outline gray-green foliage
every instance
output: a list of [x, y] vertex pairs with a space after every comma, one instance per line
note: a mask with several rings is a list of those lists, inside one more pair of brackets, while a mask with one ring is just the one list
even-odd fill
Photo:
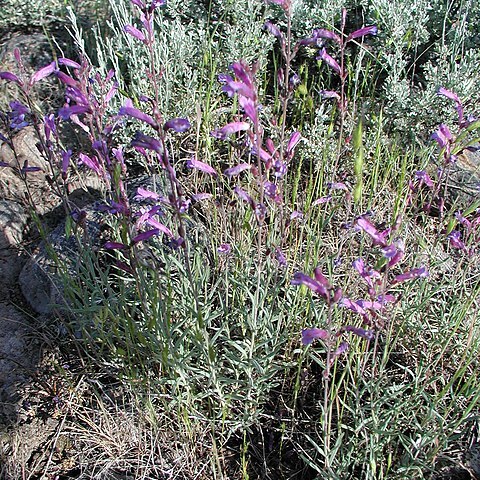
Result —
[[0, 29], [10, 29], [14, 24], [17, 28], [26, 27], [39, 27], [57, 20], [65, 15], [65, 0], [34, 0], [27, 2], [19, 0], [3, 0], [0, 11]]
[[[226, 69], [230, 63], [240, 59], [252, 60], [259, 59], [263, 65], [274, 40], [262, 33], [264, 5], [254, 0], [212, 2], [209, 10], [202, 2], [191, 1], [186, 5], [178, 0], [171, 0], [156, 18], [156, 40], [154, 48], [156, 67], [161, 73], [160, 90], [160, 104], [165, 115], [195, 115], [197, 106], [205, 96], [217, 73]], [[144, 73], [148, 70], [149, 59], [147, 47], [124, 32], [125, 25], [141, 26], [137, 13], [127, 0], [111, 2], [112, 16], [106, 32], [100, 32], [99, 26], [95, 32], [96, 44], [93, 52], [100, 70], [106, 73], [112, 66], [116, 71], [121, 88], [136, 97], [151, 94], [151, 83]], [[75, 35], [77, 42], [82, 41]]]

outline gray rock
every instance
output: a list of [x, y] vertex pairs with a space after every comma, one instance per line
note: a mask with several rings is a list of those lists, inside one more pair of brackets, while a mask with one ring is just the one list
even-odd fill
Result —
[[0, 250], [8, 249], [13, 246], [18, 246], [21, 242], [23, 238], [23, 234], [28, 218], [23, 207], [17, 203], [6, 200], [0, 200]]
[[38, 361], [39, 347], [31, 335], [31, 325], [30, 318], [17, 310], [11, 305], [0, 303], [0, 415], [4, 417], [8, 417], [15, 413], [15, 394], [17, 385], [29, 379], [33, 368]]
[[474, 202], [480, 200], [480, 151], [473, 151], [465, 150], [462, 154], [458, 155], [457, 161], [450, 167], [447, 188], [447, 203], [457, 205], [461, 208], [465, 208]]

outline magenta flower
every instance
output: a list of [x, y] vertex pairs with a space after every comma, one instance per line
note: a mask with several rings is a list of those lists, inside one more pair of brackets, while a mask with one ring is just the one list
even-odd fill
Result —
[[324, 48], [322, 49], [321, 49], [318, 56], [317, 55], [317, 60], [322, 60], [334, 70], [337, 74], [341, 76], [342, 74], [340, 65], [327, 53], [325, 48]]
[[315, 339], [326, 340], [328, 339], [329, 335], [327, 331], [323, 329], [315, 328], [311, 328], [309, 329], [303, 329], [302, 332], [302, 344], [305, 346], [310, 345]]
[[104, 244], [104, 248], [111, 250], [124, 250], [129, 248], [124, 244], [122, 243], [109, 241]]
[[99, 162], [98, 158], [95, 156], [91, 157], [85, 154], [81, 153], [79, 155], [79, 162], [77, 163], [85, 165], [89, 168], [94, 171], [100, 176], [102, 176], [102, 169]]
[[221, 254], [229, 254], [231, 251], [231, 245], [227, 243], [223, 243], [217, 248], [217, 252]]
[[68, 167], [69, 167], [70, 161], [72, 154], [72, 150], [68, 149], [70, 150], [64, 151], [62, 153], [62, 166], [61, 168], [62, 172], [62, 176], [65, 180], [66, 179]]
[[348, 36], [346, 41], [348, 42], [348, 41], [367, 35], [375, 35], [379, 32], [376, 26], [373, 25], [371, 26], [364, 27], [355, 31]]
[[55, 62], [51, 62], [51, 63], [37, 71], [30, 79], [29, 84], [31, 86], [45, 78], [53, 73], [56, 69], [56, 64]]
[[16, 83], [20, 86], [24, 85], [23, 84], [23, 83], [17, 76], [10, 72], [5, 71], [1, 71], [3, 72], [0, 72], [0, 79]]
[[150, 150], [152, 150], [158, 153], [162, 153], [163, 150], [160, 141], [152, 137], [146, 135], [139, 131], [135, 135], [134, 139], [131, 142], [131, 146], [134, 147]]
[[81, 69], [81, 65], [78, 63], [70, 59], [61, 57], [63, 58], [61, 58], [58, 59], [58, 64], [61, 65], [76, 69]]
[[146, 38], [143, 32], [140, 31], [140, 30], [133, 26], [129, 25], [125, 25], [124, 30], [125, 32], [144, 43], [146, 43]]
[[312, 33], [312, 37], [316, 39], [321, 38], [332, 40], [338, 43], [339, 44], [341, 44], [341, 40], [340, 36], [333, 32], [329, 30], [325, 29], [314, 29]]
[[242, 163], [238, 165], [237, 166], [226, 169], [223, 173], [225, 176], [230, 177], [235, 176], [246, 170], [247, 170], [251, 169], [251, 165], [246, 163]]
[[124, 105], [120, 109], [118, 114], [121, 116], [129, 116], [135, 118], [144, 122], [152, 126], [152, 127], [156, 127], [156, 123], [151, 116], [148, 115], [134, 107], [131, 99], [127, 99]]
[[157, 229], [171, 238], [175, 237], [174, 236], [171, 230], [163, 224], [153, 218], [149, 217], [146, 221], [149, 225]]
[[279, 28], [274, 24], [270, 21], [266, 21], [263, 27], [263, 28], [277, 38], [283, 43], [284, 40], [283, 35]]
[[466, 250], [466, 246], [462, 240], [461, 237], [461, 233], [458, 231], [452, 231], [447, 237], [447, 238], [452, 246], [454, 248], [462, 250]]
[[251, 206], [251, 208], [255, 209], [256, 207], [254, 200], [240, 187], [236, 186], [234, 190], [235, 194], [241, 199], [247, 203]]
[[315, 268], [315, 279], [306, 275], [306, 274], [300, 272], [296, 272], [291, 282], [292, 285], [303, 285], [322, 297], [329, 303], [330, 301], [330, 294], [331, 286], [328, 281], [323, 275], [319, 269], [320, 268]]
[[137, 243], [148, 240], [154, 236], [158, 235], [160, 233], [160, 229], [155, 228], [144, 232], [137, 235], [132, 239], [132, 243], [136, 244]]
[[379, 232], [373, 224], [366, 218], [363, 216], [358, 218], [356, 222], [359, 227], [372, 238], [374, 246], [379, 245], [383, 247], [387, 246], [386, 238], [387, 238], [390, 232], [389, 228], [381, 232]]
[[289, 141], [287, 145], [287, 150], [286, 148], [287, 153], [293, 153], [297, 145], [301, 139], [302, 137], [300, 133], [301, 132], [296, 131], [291, 134]]
[[422, 266], [423, 267], [413, 269], [409, 271], [402, 274], [398, 275], [392, 280], [391, 284], [394, 285], [408, 280], [426, 277], [429, 275], [426, 267]]
[[214, 169], [209, 165], [203, 162], [196, 160], [193, 156], [191, 159], [187, 160], [186, 164], [187, 168], [197, 169], [211, 175], [216, 176], [218, 175], [215, 169]]
[[438, 95], [442, 95], [456, 103], [456, 108], [459, 118], [459, 123], [462, 124], [464, 119], [463, 105], [458, 95], [453, 92], [448, 90], [443, 87], [441, 87], [437, 92]]
[[73, 87], [78, 87], [79, 83], [79, 82], [75, 80], [71, 77], [63, 72], [59, 70], [55, 72], [55, 73], [57, 77], [60, 81], [66, 85]]
[[178, 133], [182, 133], [190, 129], [191, 125], [188, 119], [180, 118], [175, 118], [167, 121], [164, 125], [164, 130], [167, 131], [167, 130], [172, 129], [176, 132]]
[[419, 185], [425, 184], [428, 188], [433, 188], [434, 185], [432, 180], [428, 174], [423, 170], [419, 171], [415, 171], [415, 178], [419, 181]]
[[431, 139], [435, 140], [439, 145], [442, 148], [449, 146], [450, 142], [452, 141], [453, 137], [447, 125], [443, 124], [441, 124], [436, 132], [431, 135]]
[[231, 135], [238, 132], [248, 130], [250, 129], [250, 124], [247, 122], [232, 122], [219, 129], [213, 131], [211, 134], [214, 138], [225, 139]]
[[351, 326], [347, 326], [342, 328], [342, 330], [346, 332], [350, 332], [356, 335], [369, 341], [373, 340], [375, 338], [375, 334], [373, 331], [364, 329], [362, 328]]

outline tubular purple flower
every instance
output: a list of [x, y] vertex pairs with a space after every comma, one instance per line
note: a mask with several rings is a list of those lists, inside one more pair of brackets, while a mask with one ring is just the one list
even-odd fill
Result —
[[231, 245], [227, 243], [223, 243], [217, 248], [217, 252], [221, 254], [229, 254], [231, 251]]
[[325, 286], [320, 282], [316, 279], [314, 279], [301, 272], [296, 272], [293, 277], [291, 281], [291, 285], [303, 285], [322, 297], [328, 302], [330, 301], [330, 297], [329, 292]]
[[109, 241], [104, 244], [104, 248], [106, 249], [113, 250], [123, 250], [128, 249], [128, 245], [127, 247], [125, 244], [117, 242], [116, 242]]
[[257, 109], [255, 105], [255, 102], [250, 98], [246, 97], [242, 95], [239, 95], [239, 103], [240, 105], [243, 109], [248, 118], [255, 124], [256, 124], [258, 120], [258, 116]]
[[447, 237], [448, 240], [450, 244], [454, 248], [462, 250], [466, 250], [466, 246], [462, 240], [460, 231], [452, 231]]
[[132, 239], [132, 243], [136, 244], [137, 243], [148, 240], [149, 239], [154, 236], [158, 235], [160, 233], [160, 229], [156, 228], [141, 233], [137, 235]]
[[230, 69], [234, 72], [236, 77], [247, 87], [252, 91], [254, 91], [253, 79], [252, 78], [252, 73], [249, 67], [242, 61], [236, 62], [230, 65]]
[[213, 197], [213, 195], [209, 193], [196, 193], [198, 194], [194, 194], [190, 197], [196, 202], [201, 201], [209, 199]]
[[81, 69], [81, 65], [78, 63], [70, 59], [66, 58], [59, 58], [58, 60], [58, 64], [77, 69]]
[[237, 133], [241, 131], [245, 131], [250, 129], [250, 124], [247, 122], [232, 122], [219, 129], [215, 130], [211, 132], [211, 136], [218, 139], [225, 139], [232, 134]]
[[327, 331], [323, 329], [315, 328], [311, 328], [309, 329], [303, 329], [302, 332], [302, 344], [305, 346], [310, 345], [315, 339], [326, 340], [328, 339], [329, 335]]
[[373, 25], [365, 27], [364, 27], [353, 32], [348, 36], [346, 42], [367, 35], [377, 35], [378, 31], [377, 27]]
[[155, 128], [157, 126], [156, 123], [151, 116], [148, 115], [134, 107], [131, 99], [127, 99], [124, 105], [120, 109], [118, 114], [121, 116], [129, 116], [135, 118], [144, 122], [150, 125]]
[[143, 148], [148, 150], [152, 150], [158, 153], [162, 154], [162, 147], [160, 141], [152, 137], [146, 135], [139, 131], [137, 131], [134, 138], [131, 142], [131, 147], [136, 147]]
[[52, 74], [56, 69], [56, 64], [55, 62], [51, 62], [51, 63], [37, 71], [30, 79], [29, 84], [31, 86]]
[[387, 246], [386, 238], [388, 235], [389, 231], [388, 229], [380, 233], [371, 222], [367, 218], [363, 217], [359, 217], [356, 222], [359, 227], [373, 239], [373, 245], [379, 245], [383, 247]]
[[107, 93], [104, 99], [104, 103], [107, 104], [108, 104], [115, 94], [117, 92], [119, 84], [115, 81], [110, 89]]
[[284, 254], [280, 248], [279, 247], [275, 247], [275, 258], [278, 262], [281, 267], [287, 267], [287, 260]]
[[147, 223], [156, 229], [165, 234], [171, 238], [175, 237], [174, 236], [171, 230], [163, 224], [152, 218], [148, 218], [145, 223]]
[[335, 351], [331, 352], [331, 356], [330, 360], [332, 365], [335, 360], [336, 358], [343, 354], [347, 352], [349, 348], [349, 344], [346, 342], [342, 342], [339, 346]]
[[89, 101], [88, 100], [85, 96], [77, 87], [67, 86], [65, 92], [66, 97], [72, 101], [73, 101], [79, 105], [87, 106], [89, 105]]
[[51, 135], [57, 136], [57, 128], [55, 122], [55, 116], [53, 113], [49, 115], [44, 117], [44, 122], [43, 120], [45, 136], [48, 142], [51, 138]]
[[437, 142], [441, 148], [443, 148], [447, 146], [453, 138], [453, 137], [447, 125], [443, 124], [441, 124], [436, 132], [431, 135], [431, 139]]
[[23, 83], [17, 76], [10, 72], [5, 71], [1, 71], [3, 72], [0, 72], [0, 79], [5, 80], [10, 82], [14, 82], [21, 86], [23, 85]]
[[144, 10], [146, 8], [146, 4], [141, 0], [130, 0], [132, 4], [136, 6], [142, 10]]
[[301, 132], [296, 131], [291, 134], [289, 141], [287, 145], [287, 150], [286, 148], [287, 153], [293, 152], [302, 137], [300, 133]]
[[340, 100], [340, 95], [336, 92], [335, 91], [321, 90], [319, 93], [321, 97], [325, 99], [330, 98], [334, 98], [338, 100]]
[[100, 166], [100, 164], [97, 157], [95, 156], [92, 158], [87, 155], [80, 153], [79, 156], [79, 164], [81, 164], [85, 165], [89, 168], [96, 172], [99, 176], [102, 176], [102, 170]]
[[409, 271], [402, 274], [398, 275], [392, 280], [391, 284], [394, 285], [408, 280], [426, 277], [428, 276], [428, 271], [426, 267], [422, 266], [423, 267], [413, 269]]
[[74, 116], [81, 114], [88, 113], [92, 113], [92, 111], [90, 107], [86, 105], [72, 105], [74, 106], [69, 106], [63, 107], [59, 109], [58, 114], [63, 120], [67, 120]]
[[415, 174], [415, 178], [420, 181], [419, 182], [420, 185], [423, 184], [432, 189], [434, 185], [432, 180], [426, 171], [422, 170], [420, 171], [416, 171]]
[[136, 200], [151, 199], [156, 201], [160, 199], [160, 195], [154, 192], [145, 189], [141, 187], [137, 188], [137, 193], [135, 197], [134, 197]]
[[325, 48], [324, 48], [320, 50], [319, 54], [316, 58], [318, 59], [316, 60], [322, 60], [334, 70], [337, 74], [341, 76], [342, 74], [341, 68], [339, 64], [327, 53]]
[[356, 302], [353, 302], [350, 298], [344, 297], [340, 299], [339, 304], [341, 306], [343, 306], [365, 318], [366, 318], [367, 314], [367, 311], [360, 305]]
[[332, 40], [333, 40], [339, 44], [341, 44], [341, 40], [340, 36], [333, 32], [329, 30], [325, 29], [314, 29], [312, 33], [312, 37], [316, 39], [321, 38]]
[[62, 166], [61, 168], [62, 172], [62, 176], [65, 180], [66, 178], [68, 169], [70, 162], [70, 161], [72, 154], [72, 150], [68, 149], [70, 150], [64, 151], [62, 153]]
[[27, 161], [26, 159], [21, 169], [22, 174], [37, 172], [43, 170], [39, 167], [29, 167], [28, 159]]
[[327, 195], [322, 197], [321, 197], [312, 202], [312, 206], [315, 206], [324, 204], [330, 202], [332, 199], [332, 195]]
[[230, 178], [237, 175], [246, 170], [247, 170], [251, 169], [251, 165], [246, 163], [242, 163], [238, 165], [227, 169], [222, 173], [226, 176]]
[[139, 40], [144, 43], [146, 43], [146, 38], [144, 34], [140, 30], [133, 26], [129, 25], [125, 25], [124, 27], [124, 31], [138, 40]]
[[55, 73], [57, 77], [60, 81], [66, 85], [73, 87], [77, 87], [79, 83], [78, 81], [74, 80], [74, 79], [63, 72], [59, 70], [55, 72]]
[[268, 21], [264, 23], [263, 28], [276, 37], [282, 42], [284, 41], [282, 32], [280, 30], [277, 26], [270, 21]]
[[456, 107], [457, 113], [459, 117], [459, 123], [462, 124], [464, 120], [464, 116], [463, 105], [458, 95], [451, 91], [444, 88], [445, 87], [440, 87], [436, 94], [444, 96], [447, 98], [455, 102], [456, 103]]
[[215, 169], [214, 169], [209, 165], [203, 162], [196, 160], [193, 156], [191, 159], [187, 160], [186, 164], [187, 168], [190, 168], [199, 170], [211, 175], [216, 176], [218, 175]]
[[168, 120], [164, 125], [164, 130], [167, 131], [171, 129], [178, 133], [182, 133], [190, 129], [191, 125], [188, 119], [182, 118], [175, 118]]
[[241, 187], [236, 186], [234, 190], [234, 193], [241, 199], [247, 203], [251, 206], [251, 208], [255, 209], [256, 205], [251, 196], [246, 193]]
[[369, 341], [373, 340], [375, 338], [375, 334], [373, 331], [364, 329], [362, 328], [351, 326], [346, 326], [341, 329], [346, 332], [350, 332], [356, 335]]

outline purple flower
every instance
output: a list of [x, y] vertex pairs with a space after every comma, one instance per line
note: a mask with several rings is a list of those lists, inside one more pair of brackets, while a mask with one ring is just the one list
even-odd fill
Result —
[[452, 141], [453, 137], [447, 125], [443, 124], [441, 124], [436, 132], [431, 135], [431, 139], [435, 140], [439, 145], [442, 148], [446, 147]]
[[423, 267], [413, 269], [409, 271], [402, 274], [398, 275], [392, 280], [391, 284], [393, 285], [409, 280], [418, 278], [427, 277], [428, 275], [428, 271], [426, 267], [422, 266]]
[[89, 156], [82, 153], [80, 153], [79, 156], [79, 162], [77, 163], [85, 165], [89, 168], [96, 172], [99, 176], [102, 176], [102, 169], [99, 162], [97, 157], [96, 156], [90, 157]]
[[357, 225], [363, 230], [371, 237], [373, 241], [373, 245], [379, 245], [383, 247], [387, 246], [386, 238], [390, 232], [389, 233], [389, 229], [379, 232], [371, 222], [364, 216], [357, 218]]
[[309, 345], [316, 339], [327, 340], [329, 336], [328, 332], [326, 330], [317, 328], [312, 328], [308, 329], [303, 329], [302, 332], [302, 344], [305, 346]]
[[193, 156], [191, 159], [187, 160], [186, 164], [187, 168], [197, 169], [211, 175], [216, 176], [218, 175], [215, 169], [214, 169], [209, 165], [203, 162], [196, 160]]
[[23, 85], [23, 83], [17, 76], [10, 72], [5, 71], [1, 71], [3, 72], [0, 72], [0, 79], [5, 80], [10, 82], [14, 82], [21, 86]]
[[351, 326], [346, 326], [341, 329], [346, 332], [350, 332], [369, 341], [373, 340], [375, 336], [374, 332], [370, 330], [366, 330], [362, 328]]
[[291, 134], [289, 141], [287, 145], [287, 150], [286, 148], [287, 153], [292, 153], [301, 139], [302, 138], [300, 132], [296, 131]]
[[348, 41], [367, 35], [377, 35], [378, 31], [377, 27], [373, 25], [371, 26], [364, 27], [355, 31], [348, 36], [346, 41], [348, 42]]
[[58, 64], [61, 65], [62, 65], [76, 69], [81, 69], [81, 65], [78, 63], [70, 59], [61, 57], [63, 58], [61, 58], [58, 59]]
[[423, 170], [419, 171], [415, 171], [415, 178], [419, 181], [419, 185], [425, 184], [428, 188], [433, 188], [434, 185], [432, 180], [428, 174]]
[[458, 231], [452, 231], [447, 237], [447, 238], [452, 246], [454, 248], [462, 250], [466, 250], [466, 247], [464, 243], [461, 239], [461, 233]]
[[87, 105], [75, 105], [71, 106], [66, 106], [59, 109], [58, 114], [62, 119], [63, 120], [67, 120], [71, 118], [72, 116], [76, 116], [80, 114], [88, 113], [92, 113], [92, 112], [91, 108]]
[[341, 44], [341, 40], [340, 36], [333, 32], [329, 30], [325, 29], [314, 29], [312, 33], [312, 37], [316, 39], [321, 38], [332, 40], [338, 43], [339, 44]]
[[29, 125], [31, 123], [25, 118], [31, 114], [30, 110], [20, 102], [15, 100], [9, 103], [11, 110], [8, 114], [10, 121], [10, 128], [19, 130]]
[[312, 202], [312, 206], [315, 206], [327, 203], [332, 200], [332, 195], [329, 194], [329, 195], [321, 197]]
[[104, 248], [112, 250], [121, 250], [128, 249], [128, 247], [124, 244], [122, 243], [109, 241], [104, 244]]
[[328, 98], [334, 98], [338, 100], [340, 100], [340, 95], [336, 92], [335, 91], [321, 90], [319, 93], [321, 97], [325, 99]]
[[225, 176], [230, 177], [235, 176], [241, 173], [242, 171], [251, 169], [251, 165], [246, 163], [242, 163], [238, 165], [237, 166], [226, 169], [223, 173]]
[[287, 267], [287, 261], [285, 256], [281, 249], [279, 247], [275, 247], [275, 257], [281, 267]]
[[120, 108], [119, 113], [120, 116], [129, 116], [135, 118], [144, 122], [152, 126], [152, 127], [156, 127], [156, 123], [151, 116], [148, 115], [134, 107], [131, 99], [127, 99], [124, 105]]
[[334, 70], [337, 74], [341, 76], [342, 74], [340, 65], [327, 53], [325, 48], [324, 48], [322, 49], [321, 49], [318, 56], [317, 55], [317, 60], [322, 60]]
[[125, 25], [124, 30], [125, 32], [144, 43], [146, 42], [146, 38], [144, 34], [139, 30], [135, 27], [130, 25]]
[[330, 294], [331, 286], [328, 281], [323, 275], [319, 269], [320, 268], [316, 268], [314, 272], [315, 278], [310, 277], [305, 274], [300, 272], [296, 272], [291, 282], [292, 285], [303, 285], [322, 297], [328, 302], [330, 302]]
[[171, 238], [175, 237], [174, 236], [171, 230], [163, 224], [152, 218], [148, 218], [146, 221], [149, 225], [157, 229]]
[[355, 313], [359, 314], [364, 317], [366, 317], [367, 313], [365, 309], [360, 305], [356, 302], [352, 301], [350, 298], [344, 297], [340, 299], [339, 304], [341, 306], [343, 306], [347, 308]]
[[131, 142], [131, 146], [134, 147], [141, 148], [154, 151], [161, 154], [163, 150], [160, 141], [152, 137], [146, 135], [139, 131], [135, 135], [134, 139]]
[[149, 239], [154, 236], [158, 235], [160, 233], [160, 229], [155, 228], [144, 232], [137, 235], [132, 239], [132, 243], [137, 243], [148, 240]]
[[241, 187], [236, 186], [234, 190], [235, 194], [241, 199], [247, 203], [253, 208], [255, 208], [255, 203], [251, 197], [251, 196], [246, 193]]
[[256, 108], [254, 100], [248, 97], [242, 96], [244, 95], [239, 95], [239, 103], [240, 105], [243, 109], [247, 117], [255, 124], [258, 120], [257, 108]]
[[222, 140], [235, 133], [242, 131], [249, 130], [251, 125], [247, 122], [232, 122], [219, 129], [213, 131], [211, 134], [214, 138], [222, 139]]
[[45, 78], [53, 73], [56, 69], [56, 64], [55, 62], [51, 62], [51, 63], [37, 71], [30, 79], [29, 84], [31, 86]]
[[72, 154], [72, 150], [68, 149], [70, 150], [64, 151], [62, 153], [62, 166], [61, 168], [62, 172], [62, 176], [65, 180], [66, 179], [68, 167], [69, 167], [70, 161]]
[[156, 193], [145, 189], [141, 187], [140, 186], [137, 190], [137, 194], [134, 198], [137, 200], [150, 199], [155, 200], [159, 200], [160, 196]]
[[349, 344], [346, 342], [342, 342], [339, 346], [335, 351], [331, 352], [331, 354], [330, 361], [332, 365], [336, 358], [343, 354], [347, 352], [349, 348]]
[[263, 28], [276, 37], [282, 42], [284, 41], [282, 32], [280, 30], [277, 26], [270, 21], [266, 21], [263, 27]]
[[217, 252], [221, 254], [229, 254], [231, 251], [231, 245], [227, 243], [223, 243], [217, 248]]
[[172, 129], [176, 132], [178, 133], [182, 133], [190, 129], [191, 125], [188, 119], [180, 118], [174, 118], [167, 121], [164, 126], [164, 130], [167, 131], [167, 130]]
[[437, 92], [438, 95], [442, 95], [456, 103], [456, 108], [459, 118], [459, 123], [462, 123], [464, 118], [463, 106], [461, 101], [457, 94], [444, 88], [445, 87], [441, 87]]

